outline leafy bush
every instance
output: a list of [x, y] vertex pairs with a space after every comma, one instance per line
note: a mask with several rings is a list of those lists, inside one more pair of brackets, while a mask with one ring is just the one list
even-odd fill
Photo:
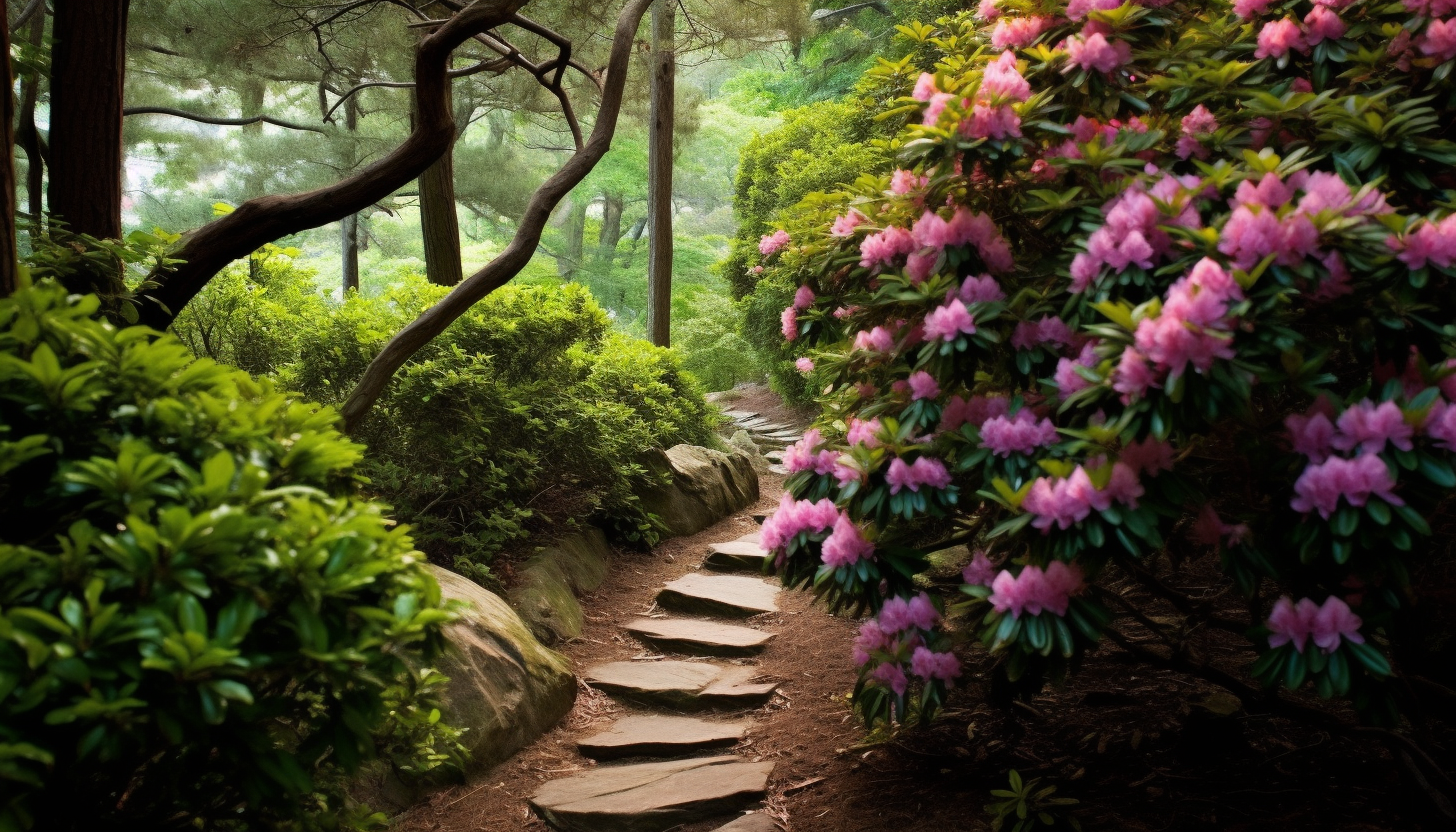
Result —
[[[630, 537], [653, 536], [652, 528], [632, 494], [644, 471], [634, 460], [647, 448], [711, 441], [707, 410], [697, 383], [684, 372], [676, 355], [610, 330], [606, 314], [582, 286], [503, 287], [487, 297], [415, 356], [398, 375], [359, 432], [371, 449], [364, 468], [375, 490], [415, 523], [417, 536], [433, 555], [458, 555], [458, 567], [477, 575], [502, 545], [553, 525], [593, 517], [615, 524]], [[332, 315], [315, 319], [300, 337], [301, 355], [284, 377], [308, 394], [330, 402], [343, 398], [385, 340], [446, 291], [415, 278], [376, 300], [352, 296]]]
[[714, 292], [696, 292], [686, 297], [674, 310], [673, 340], [675, 349], [684, 356], [683, 367], [710, 390], [727, 390], [739, 383], [762, 378], [764, 372], [756, 357], [756, 353], [740, 333], [743, 317], [735, 304], [725, 296]]
[[440, 593], [402, 527], [388, 528], [379, 505], [353, 497], [361, 448], [338, 435], [333, 411], [306, 404], [240, 372], [192, 357], [178, 341], [141, 328], [118, 329], [95, 318], [101, 302], [46, 281], [0, 300], [0, 687], [0, 829], [182, 828], [327, 829], [365, 823], [364, 810], [345, 804], [342, 778], [382, 749], [405, 767], [424, 771], [446, 760], [452, 736], [430, 718], [431, 679], [413, 676], [403, 661], [409, 654], [432, 655], [441, 643]]
[[[1244, 669], [1263, 685], [1347, 699], [1365, 720], [1390, 724], [1421, 702], [1410, 677], [1451, 672], [1428, 646], [1450, 636], [1450, 542], [1431, 538], [1433, 525], [1449, 524], [1456, 467], [1456, 219], [1452, 219], [1452, 31], [1421, 4], [1181, 1], [1152, 4], [998, 2], [937, 27], [905, 26], [902, 35], [941, 54], [929, 73], [897, 72], [901, 95], [882, 115], [912, 120], [895, 139], [898, 170], [862, 177], [836, 198], [804, 202], [764, 254], [769, 270], [805, 283], [782, 314], [783, 335], [816, 363], [815, 381], [829, 386], [822, 423], [786, 456], [792, 495], [765, 527], [764, 544], [783, 553], [785, 580], [879, 613], [860, 633], [858, 703], [867, 721], [932, 714], [960, 672], [945, 615], [960, 616], [999, 663], [1003, 689], [1025, 694], [1064, 677], [1090, 649], [1109, 639], [1135, 657], [1176, 667], [1255, 699], [1247, 683], [1201, 657], [1209, 629], [1245, 635]], [[961, 542], [977, 549], [961, 578], [962, 602], [947, 607], [918, 591], [927, 553]], [[1098, 588], [1115, 579], [1141, 588], [1130, 598]], [[1175, 660], [1138, 642], [1147, 637], [1170, 647]]]

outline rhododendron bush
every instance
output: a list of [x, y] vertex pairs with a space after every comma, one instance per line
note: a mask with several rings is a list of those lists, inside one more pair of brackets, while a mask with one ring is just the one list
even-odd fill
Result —
[[[1247, 639], [1243, 670], [1264, 685], [1349, 699], [1367, 721], [1393, 722], [1403, 704], [1392, 647], [1413, 636], [1414, 575], [1433, 553], [1432, 526], [1456, 486], [1456, 216], [1452, 216], [1456, 146], [1444, 136], [1456, 115], [1449, 75], [1456, 55], [1456, 5], [1358, 0], [1178, 0], [1157, 2], [988, 0], [956, 18], [900, 28], [935, 65], [885, 62], [872, 74], [904, 93], [884, 115], [906, 123], [889, 147], [898, 169], [804, 201], [763, 244], [761, 266], [803, 284], [781, 319], [788, 348], [821, 396], [823, 417], [785, 457], [790, 491], [762, 534], [786, 583], [810, 586], [836, 604], [871, 610], [852, 657], [863, 669], [855, 699], [867, 720], [927, 718], [960, 676], [968, 627], [1022, 690], [1063, 679], [1084, 654], [1134, 620], [1179, 652], [1179, 626], [1165, 627], [1103, 585], [1113, 577], [1136, 582], [1183, 615], [1182, 630], [1217, 627]], [[951, 607], [921, 591], [929, 553], [964, 544], [972, 554]], [[1202, 600], [1187, 596], [1167, 576], [1212, 562], [1220, 581]]]

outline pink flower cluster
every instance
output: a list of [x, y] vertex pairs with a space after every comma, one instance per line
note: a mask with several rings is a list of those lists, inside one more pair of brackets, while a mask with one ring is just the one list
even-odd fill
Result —
[[1091, 369], [1097, 367], [1101, 360], [1096, 353], [1097, 342], [1093, 341], [1084, 345], [1079, 355], [1075, 358], [1060, 357], [1053, 379], [1058, 389], [1058, 396], [1064, 400], [1079, 391], [1091, 386], [1091, 382], [1079, 372], [1078, 368]]
[[1004, 396], [982, 396], [978, 395], [967, 400], [957, 396], [952, 396], [943, 409], [941, 420], [938, 429], [942, 432], [955, 431], [965, 424], [971, 424], [978, 428], [982, 427], [987, 420], [1009, 413], [1010, 400]]
[[1157, 477], [1162, 471], [1172, 471], [1174, 467], [1174, 455], [1172, 446], [1167, 442], [1149, 436], [1142, 440], [1128, 443], [1120, 451], [1118, 459], [1140, 475], [1146, 474], [1151, 477]]
[[1212, 504], [1204, 505], [1192, 528], [1191, 536], [1194, 542], [1208, 546], [1216, 546], [1221, 543], [1231, 546], [1241, 543], [1250, 536], [1251, 531], [1246, 524], [1228, 524], [1223, 521]]
[[977, 549], [973, 555], [972, 560], [962, 571], [962, 579], [965, 584], [973, 586], [990, 586], [998, 572], [998, 568], [990, 559], [985, 551]]
[[921, 487], [926, 486], [937, 489], [946, 489], [951, 483], [951, 477], [943, 462], [934, 458], [922, 456], [907, 464], [903, 458], [897, 457], [891, 461], [886, 474], [886, 480], [892, 495], [907, 490], [918, 493]]
[[1259, 59], [1271, 58], [1280, 59], [1285, 58], [1291, 50], [1307, 55], [1310, 48], [1298, 23], [1288, 17], [1264, 24], [1259, 33], [1254, 58]]
[[992, 593], [988, 600], [997, 611], [1004, 614], [1008, 612], [1016, 619], [1024, 612], [1037, 616], [1044, 610], [1061, 617], [1066, 615], [1070, 599], [1084, 589], [1084, 577], [1079, 566], [1054, 560], [1046, 569], [1030, 565], [1023, 568], [1018, 576], [1003, 569], [991, 583]]
[[1438, 222], [1422, 221], [1402, 237], [1390, 237], [1386, 244], [1397, 253], [1397, 257], [1411, 269], [1419, 269], [1431, 264], [1443, 269], [1451, 267], [1456, 261], [1456, 213], [1444, 218]]
[[988, 419], [981, 425], [980, 431], [983, 446], [1002, 458], [1009, 458], [1012, 452], [1029, 454], [1040, 448], [1051, 446], [1058, 441], [1057, 431], [1050, 419], [1037, 419], [1035, 414], [1024, 408], [1016, 413], [1014, 417], [1000, 416]]
[[845, 215], [836, 218], [830, 229], [831, 236], [845, 238], [852, 236], [857, 228], [868, 219], [858, 211], [852, 209]]
[[1351, 459], [1331, 457], [1323, 462], [1312, 462], [1294, 483], [1295, 496], [1291, 501], [1291, 507], [1302, 513], [1318, 510], [1323, 519], [1328, 519], [1336, 510], [1341, 497], [1352, 506], [1363, 507], [1371, 496], [1376, 496], [1393, 505], [1404, 505], [1403, 501], [1391, 492], [1396, 484], [1385, 462], [1375, 453], [1366, 453]]
[[1427, 419], [1424, 429], [1428, 436], [1435, 440], [1435, 444], [1442, 449], [1456, 453], [1456, 404], [1448, 404], [1444, 402], [1438, 402], [1432, 409]]
[[894, 348], [894, 338], [890, 331], [883, 326], [876, 326], [870, 330], [857, 333], [853, 342], [853, 349], [873, 352], [886, 353], [892, 352]]
[[872, 559], [875, 551], [874, 545], [866, 540], [860, 528], [845, 514], [841, 514], [835, 522], [830, 535], [824, 540], [821, 551], [822, 561], [832, 568], [851, 566], [862, 560]]
[[816, 428], [806, 431], [799, 441], [785, 449], [783, 456], [783, 465], [791, 472], [813, 470], [816, 474], [825, 475], [832, 474], [839, 452], [831, 450], [817, 450], [824, 444], [820, 430]]
[[842, 514], [832, 501], [826, 498], [816, 502], [806, 501], [795, 501], [791, 493], [784, 492], [778, 509], [762, 523], [760, 535], [762, 548], [771, 551], [781, 550], [789, 541], [802, 532], [819, 533], [831, 529]]
[[[1120, 195], [1103, 205], [1106, 222], [1089, 236], [1086, 251], [1075, 256], [1070, 267], [1072, 279], [1071, 291], [1075, 294], [1088, 290], [1105, 265], [1118, 274], [1133, 265], [1149, 270], [1172, 250], [1172, 239], [1160, 226], [1200, 227], [1201, 220], [1190, 198], [1190, 189], [1201, 186], [1199, 178], [1163, 176], [1146, 191], [1142, 183], [1135, 183]], [[1158, 202], [1171, 206], [1172, 214], [1165, 214], [1158, 206]]]
[[805, 357], [799, 357], [795, 363], [796, 369], [800, 372], [806, 374], [810, 373], [815, 369], [815, 365], [812, 359]]
[[791, 306], [784, 308], [781, 314], [781, 328], [784, 338], [788, 341], [794, 341], [798, 336], [797, 314], [798, 310]]
[[1209, 152], [1203, 144], [1202, 140], [1219, 129], [1216, 118], [1204, 105], [1199, 104], [1187, 116], [1183, 117], [1180, 123], [1182, 134], [1176, 145], [1175, 152], [1180, 159], [1195, 157], [1201, 160], [1208, 158]]
[[1406, 420], [1405, 413], [1397, 403], [1389, 401], [1377, 404], [1367, 399], [1351, 405], [1332, 422], [1333, 406], [1322, 398], [1305, 414], [1292, 414], [1284, 420], [1293, 448], [1316, 462], [1323, 462], [1336, 450], [1378, 454], [1389, 444], [1400, 450], [1412, 450], [1415, 427]]
[[891, 176], [891, 194], [904, 196], [924, 187], [928, 181], [927, 177], [917, 175], [912, 171], [897, 168]]
[[860, 243], [861, 266], [865, 268], [873, 268], [889, 264], [897, 257], [909, 254], [918, 248], [916, 241], [908, 230], [892, 226], [877, 233], [868, 236]]
[[962, 207], [955, 210], [949, 221], [933, 211], [928, 211], [916, 221], [910, 233], [913, 247], [909, 250], [921, 249], [937, 254], [947, 247], [973, 245], [988, 269], [1000, 272], [1009, 271], [1014, 264], [1009, 247], [993, 221], [984, 213], [974, 212]]
[[1013, 49], [1021, 49], [1031, 45], [1044, 32], [1056, 26], [1056, 19], [1049, 17], [1035, 16], [1033, 17], [1004, 17], [1000, 19], [992, 33], [992, 47], [1000, 50]]
[[1015, 53], [1007, 50], [985, 67], [981, 83], [969, 114], [959, 125], [958, 130], [966, 138], [1002, 139], [1021, 136], [1020, 118], [1011, 105], [1030, 98], [1030, 86], [1018, 70]]
[[908, 386], [912, 394], [912, 400], [934, 399], [940, 392], [936, 379], [927, 372], [922, 370], [911, 374], [907, 380]]
[[1419, 42], [1419, 48], [1422, 54], [1433, 57], [1442, 62], [1446, 62], [1456, 58], [1456, 18], [1445, 20], [1432, 20], [1427, 27]]
[[955, 341], [962, 334], [974, 334], [977, 330], [973, 317], [960, 298], [955, 297], [931, 312], [926, 317], [924, 325], [926, 340], [934, 340]]
[[807, 310], [812, 306], [816, 296], [812, 289], [807, 285], [801, 285], [796, 291], [792, 306], [797, 310]]
[[1065, 12], [1067, 17], [1074, 21], [1079, 21], [1086, 17], [1089, 12], [1096, 11], [1106, 11], [1118, 8], [1122, 5], [1121, 0], [1069, 0]]
[[962, 673], [959, 660], [952, 652], [934, 652], [923, 646], [915, 648], [911, 662], [911, 673], [927, 681], [938, 679], [944, 681], [948, 687], [953, 686], [953, 680], [959, 677]]
[[941, 616], [928, 594], [923, 592], [913, 598], [893, 597], [886, 600], [878, 615], [879, 627], [887, 633], [896, 634], [915, 628], [924, 631], [930, 631], [940, 622]]
[[[1244, 299], [1241, 288], [1214, 260], [1204, 258], [1170, 288], [1160, 314], [1140, 321], [1134, 335], [1135, 350], [1161, 373], [1179, 374], [1190, 364], [1200, 372], [1209, 371], [1215, 359], [1233, 359], [1232, 334], [1233, 324], [1228, 318], [1230, 304]], [[1114, 385], [1120, 392], [1142, 394], [1148, 385], [1137, 389], [1139, 383], [1151, 380], [1145, 375], [1139, 378], [1131, 377], [1126, 367], [1128, 360], [1125, 352]]]
[[[989, 275], [984, 275], [977, 276], [970, 276], [965, 279], [956, 294], [965, 304], [998, 302], [1005, 300], [1005, 295], [998, 282]], [[947, 301], [951, 297], [948, 292]]]
[[1333, 653], [1343, 641], [1360, 644], [1366, 642], [1359, 630], [1363, 622], [1342, 599], [1331, 595], [1323, 604], [1317, 605], [1311, 598], [1303, 598], [1297, 604], [1288, 596], [1282, 596], [1275, 604], [1266, 623], [1270, 631], [1269, 644], [1272, 649], [1292, 642], [1301, 654], [1309, 640], [1326, 653]]
[[1019, 322], [1013, 332], [1010, 342], [1015, 349], [1030, 350], [1039, 347], [1073, 346], [1076, 338], [1070, 327], [1059, 316], [1043, 316], [1039, 321], [1026, 320]]
[[1035, 517], [1031, 524], [1047, 533], [1054, 524], [1063, 530], [1087, 518], [1093, 510], [1104, 511], [1116, 502], [1136, 509], [1138, 500], [1144, 493], [1137, 472], [1125, 463], [1117, 462], [1113, 466], [1106, 488], [1097, 489], [1084, 467], [1078, 466], [1069, 477], [1062, 479], [1040, 478], [1035, 481], [1022, 504], [1022, 508]]
[[1128, 63], [1131, 59], [1131, 48], [1126, 42], [1118, 40], [1109, 41], [1103, 32], [1093, 30], [1090, 26], [1083, 33], [1067, 38], [1059, 47], [1067, 52], [1068, 64], [1063, 71], [1068, 73], [1074, 66], [1086, 71], [1095, 70], [1105, 75], [1110, 75], [1118, 68]]
[[856, 418], [851, 418], [846, 436], [846, 443], [851, 446], [863, 445], [867, 448], [879, 447], [881, 443], [876, 435], [882, 428], [880, 420], [876, 418], [867, 421]]
[[784, 248], [790, 241], [789, 234], [783, 230], [778, 230], [773, 233], [762, 237], [759, 245], [759, 249], [762, 256], [767, 257]]

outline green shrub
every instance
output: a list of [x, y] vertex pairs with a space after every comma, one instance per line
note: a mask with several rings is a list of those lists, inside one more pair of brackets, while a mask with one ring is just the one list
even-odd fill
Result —
[[675, 349], [684, 356], [684, 367], [706, 387], [712, 390], [727, 390], [741, 382], [762, 378], [766, 371], [757, 353], [741, 333], [743, 317], [737, 305], [723, 294], [704, 291], [686, 295], [674, 308], [673, 342]]
[[430, 679], [412, 675], [403, 660], [414, 652], [429, 657], [441, 644], [440, 593], [402, 527], [388, 528], [379, 505], [353, 497], [361, 448], [336, 433], [334, 412], [306, 404], [240, 372], [192, 357], [178, 341], [143, 328], [118, 329], [96, 319], [97, 297], [70, 295], [49, 280], [0, 301], [0, 794], [0, 829], [197, 828], [320, 829], [347, 827], [370, 819], [344, 800], [343, 777], [382, 750], [416, 771], [439, 764], [451, 735], [419, 726], [431, 723]]

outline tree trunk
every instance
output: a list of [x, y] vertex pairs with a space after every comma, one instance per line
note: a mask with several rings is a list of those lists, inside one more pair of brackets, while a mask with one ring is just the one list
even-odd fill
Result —
[[[37, 228], [43, 219], [45, 155], [39, 134], [35, 126], [35, 111], [38, 100], [41, 78], [37, 75], [23, 82], [18, 122], [15, 135], [16, 144], [25, 151], [27, 158], [26, 185], [28, 210], [32, 223], [31, 234], [37, 234]], [[34, 14], [29, 24], [29, 42], [38, 49], [43, 44], [46, 14], [43, 8]]]
[[[342, 268], [342, 288], [346, 294], [350, 289], [357, 291], [360, 285], [359, 270], [359, 236], [358, 232], [359, 216], [355, 213], [340, 219]], [[357, 131], [359, 115], [358, 99], [357, 95], [349, 98], [345, 103], [345, 126], [351, 135]], [[353, 170], [357, 164], [357, 148], [352, 139], [347, 146], [345, 165], [346, 169]], [[359, 79], [355, 78], [350, 82], [349, 88], [358, 83]]]
[[564, 224], [564, 243], [561, 253], [557, 255], [557, 263], [558, 275], [566, 280], [576, 280], [581, 269], [584, 251], [585, 227], [588, 203], [580, 198], [573, 200]]
[[59, 0], [55, 5], [51, 70], [49, 203], [52, 217], [63, 220], [70, 231], [104, 239], [121, 238], [122, 163], [122, 110], [125, 64], [125, 45], [129, 0], [95, 0], [85, 3], [74, 0]]
[[[455, 196], [452, 141], [451, 148], [423, 173], [418, 181], [422, 230], [427, 278], [432, 283], [445, 286], [456, 286], [463, 278], [460, 231]], [[465, 125], [456, 113], [457, 134]]]
[[[248, 78], [239, 89], [239, 95], [241, 107], [240, 115], [245, 118], [262, 114], [265, 110], [267, 85], [262, 78]], [[246, 161], [246, 171], [243, 182], [245, 199], [251, 199], [266, 193], [269, 165], [257, 158]], [[246, 137], [262, 136], [264, 124], [260, 121], [242, 127], [241, 132]]]
[[607, 193], [603, 195], [603, 218], [598, 240], [598, 262], [606, 267], [606, 272], [610, 274], [610, 269], [618, 244], [624, 235], [621, 223], [624, 207], [621, 195]]
[[10, 296], [18, 289], [18, 264], [15, 213], [16, 178], [13, 162], [13, 137], [12, 127], [15, 108], [8, 25], [8, 18], [0, 15], [0, 79], [3, 83], [3, 90], [0, 94], [0, 111], [3, 115], [3, 123], [0, 127], [0, 139], [3, 143], [3, 152], [0, 156], [0, 297]]
[[649, 245], [647, 334], [650, 341], [657, 346], [670, 346], [670, 312], [673, 251], [672, 215], [672, 196], [675, 65], [675, 0], [655, 0], [652, 11], [652, 36], [649, 156], [648, 192]]

